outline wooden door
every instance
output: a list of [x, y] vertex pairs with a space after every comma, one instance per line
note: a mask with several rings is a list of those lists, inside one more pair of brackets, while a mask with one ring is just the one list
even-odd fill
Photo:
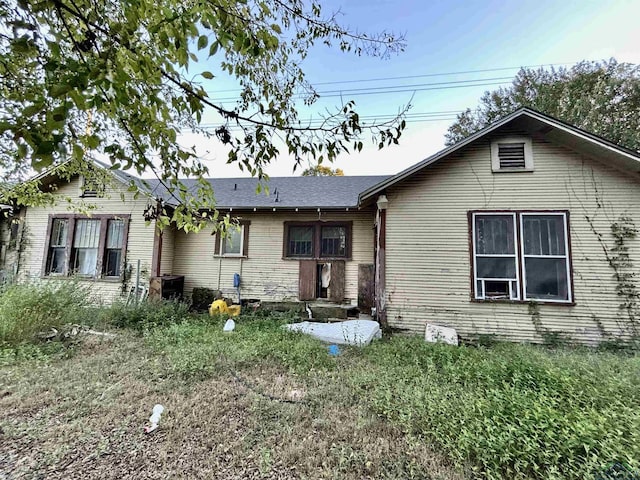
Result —
[[360, 264], [358, 267], [358, 307], [362, 310], [368, 312], [374, 305], [374, 274], [375, 276], [374, 264]]
[[330, 300], [334, 302], [341, 302], [344, 300], [345, 290], [345, 262], [341, 260], [331, 261], [331, 278], [329, 286], [330, 291], [329, 296]]
[[299, 263], [299, 301], [313, 300], [316, 298], [317, 266], [316, 261], [310, 260], [301, 260]]

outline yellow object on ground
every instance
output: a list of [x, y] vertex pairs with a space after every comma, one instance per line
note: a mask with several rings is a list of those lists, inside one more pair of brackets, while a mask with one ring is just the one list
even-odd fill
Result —
[[210, 315], [213, 316], [219, 314], [227, 314], [231, 316], [238, 316], [241, 311], [241, 305], [234, 305], [228, 306], [224, 299], [221, 299], [216, 300], [210, 305], [209, 310]]

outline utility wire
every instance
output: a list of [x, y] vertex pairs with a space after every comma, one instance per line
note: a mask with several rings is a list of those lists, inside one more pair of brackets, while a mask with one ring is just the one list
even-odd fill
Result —
[[[414, 75], [386, 77], [368, 78], [353, 80], [342, 80], [319, 82], [313, 82], [313, 85], [331, 85], [355, 83], [375, 82], [382, 81], [435, 77], [442, 76], [465, 75], [475, 73], [484, 73], [504, 71], [526, 68], [537, 68], [551, 66], [563, 66], [574, 65], [579, 62], [568, 62], [564, 63], [555, 63], [532, 65], [528, 65], [509, 67], [504, 67], [485, 69], [460, 71], [454, 72], [431, 73]], [[212, 91], [208, 93], [213, 94], [235, 92], [241, 92], [243, 89], [235, 88], [233, 89], [227, 89]]]
[[[321, 99], [334, 97], [371, 95], [399, 93], [414, 92], [436, 90], [444, 90], [458, 88], [464, 88], [486, 86], [504, 85], [512, 80], [512, 77], [505, 77], [509, 80], [485, 82], [481, 79], [473, 80], [480, 83], [471, 83], [459, 84], [463, 82], [444, 82], [436, 84], [422, 84], [424, 87], [418, 87], [406, 88], [402, 85], [383, 87], [387, 90], [369, 91], [361, 89], [345, 90], [340, 91], [336, 90], [325, 92], [317, 92]], [[237, 101], [239, 97], [231, 97], [217, 98], [213, 97], [212, 100], [219, 102]], [[303, 94], [293, 94], [292, 97], [303, 99], [309, 95]], [[328, 93], [330, 92], [340, 92], [338, 93]]]

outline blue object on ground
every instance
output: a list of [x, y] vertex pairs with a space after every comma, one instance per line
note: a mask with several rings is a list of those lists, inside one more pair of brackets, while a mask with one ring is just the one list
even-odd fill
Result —
[[339, 348], [337, 345], [333, 344], [328, 346], [329, 355], [333, 356], [337, 356], [341, 353]]

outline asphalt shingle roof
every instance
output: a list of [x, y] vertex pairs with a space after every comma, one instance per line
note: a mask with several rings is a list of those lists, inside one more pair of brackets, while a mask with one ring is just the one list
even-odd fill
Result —
[[[213, 188], [218, 208], [342, 208], [357, 207], [359, 194], [369, 188], [389, 178], [389, 176], [301, 176], [297, 177], [272, 177], [263, 184], [268, 185], [269, 191], [268, 196], [265, 192], [255, 193], [259, 181], [254, 178], [241, 178], [207, 179]], [[163, 199], [170, 204], [176, 204], [175, 200], [157, 179], [146, 180], [152, 195]], [[190, 188], [196, 185], [196, 180], [182, 180]]]

